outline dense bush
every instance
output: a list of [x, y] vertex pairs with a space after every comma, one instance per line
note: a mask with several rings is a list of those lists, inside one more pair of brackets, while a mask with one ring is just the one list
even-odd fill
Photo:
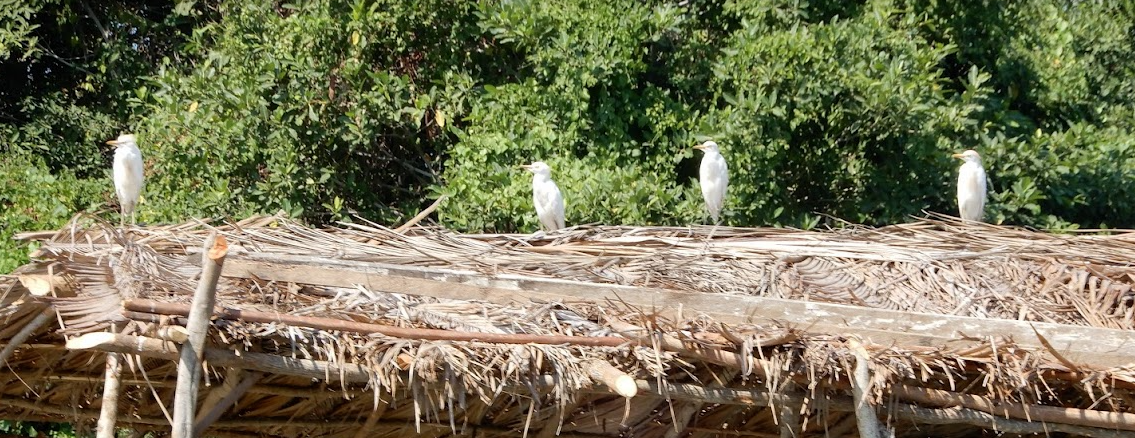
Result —
[[[1043, 227], [1135, 227], [1135, 132], [1135, 10], [1125, 2], [943, 0], [799, 1], [446, 1], [174, 2], [72, 2], [65, 0], [24, 0], [0, 14], [0, 69], [13, 80], [0, 86], [0, 137], [5, 138], [1, 193], [5, 237], [20, 229], [56, 226], [74, 211], [114, 207], [108, 169], [111, 152], [100, 144], [125, 129], [138, 132], [150, 176], [139, 218], [146, 222], [180, 221], [190, 216], [238, 216], [282, 211], [315, 223], [361, 217], [395, 222], [445, 193], [451, 197], [438, 213], [444, 225], [463, 230], [531, 231], [537, 224], [530, 196], [530, 176], [515, 166], [535, 160], [548, 161], [565, 196], [568, 223], [687, 224], [705, 220], [696, 180], [698, 159], [691, 146], [709, 137], [721, 144], [733, 174], [724, 218], [728, 224], [814, 226], [826, 215], [868, 224], [898, 223], [925, 210], [955, 213], [953, 189], [958, 162], [948, 154], [972, 147], [982, 152], [990, 178], [989, 221]], [[10, 264], [25, 251], [6, 241]]]

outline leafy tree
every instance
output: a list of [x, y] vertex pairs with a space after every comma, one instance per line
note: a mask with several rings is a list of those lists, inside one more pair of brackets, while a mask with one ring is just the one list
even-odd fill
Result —
[[947, 155], [972, 147], [983, 154], [990, 181], [989, 221], [1054, 228], [1135, 226], [1135, 204], [1127, 193], [1135, 181], [1135, 10], [1128, 2], [931, 0], [583, 1], [316, 0], [308, 2], [12, 0], [0, 17], [0, 122], [2, 145], [0, 269], [15, 266], [28, 250], [5, 238], [22, 229], [56, 227], [78, 210], [115, 215], [109, 171], [112, 152], [101, 143], [125, 130], [139, 134], [149, 179], [139, 217], [144, 222], [181, 221], [190, 216], [241, 216], [282, 211], [315, 224], [361, 216], [385, 222], [397, 221], [445, 193], [451, 198], [438, 214], [445, 225], [461, 230], [530, 231], [538, 226], [530, 197], [530, 177], [515, 165], [547, 160], [566, 198], [568, 223], [686, 224], [705, 220], [696, 178], [699, 156], [689, 148], [708, 137], [720, 143], [733, 171], [724, 220], [731, 225], [816, 226], [827, 215], [869, 224], [898, 223], [923, 210], [953, 213], [957, 163]]

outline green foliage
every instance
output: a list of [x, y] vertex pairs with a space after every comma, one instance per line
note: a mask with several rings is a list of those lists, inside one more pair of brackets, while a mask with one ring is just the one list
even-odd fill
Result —
[[415, 209], [440, 168], [437, 157], [447, 140], [446, 124], [464, 111], [465, 95], [473, 83], [467, 75], [440, 68], [436, 65], [466, 61], [463, 49], [447, 42], [468, 39], [461, 7], [440, 1], [430, 4], [359, 2], [350, 5], [349, 12], [332, 2], [309, 2], [296, 6], [265, 3], [221, 6], [222, 21], [197, 29], [188, 45], [202, 48], [204, 61], [184, 71], [169, 61], [131, 101], [146, 115], [138, 129], [152, 167], [149, 191], [162, 194], [143, 215], [148, 220], [170, 221], [189, 215], [240, 215], [281, 211], [317, 222], [346, 218], [352, 211], [376, 220], [392, 220], [404, 209]]
[[0, 420], [0, 432], [13, 436], [37, 437], [60, 438], [69, 438], [77, 436], [71, 424], [62, 423], [54, 423]]
[[[4, 233], [55, 226], [77, 211], [115, 208], [108, 174], [112, 152], [101, 144], [124, 130], [138, 133], [149, 177], [138, 219], [144, 222], [182, 221], [190, 216], [234, 216], [282, 211], [314, 223], [349, 219], [354, 213], [381, 222], [399, 221], [444, 193], [451, 197], [438, 213], [444, 225], [463, 230], [529, 231], [536, 228], [529, 175], [516, 165], [546, 160], [567, 201], [567, 223], [684, 224], [706, 221], [696, 177], [701, 156], [690, 147], [709, 138], [720, 144], [732, 170], [724, 220], [731, 225], [819, 226], [826, 215], [872, 225], [900, 222], [925, 210], [956, 214], [955, 180], [959, 163], [948, 154], [971, 148], [981, 152], [991, 181], [987, 217], [997, 223], [1056, 228], [1135, 227], [1135, 201], [1127, 194], [1135, 179], [1135, 9], [1127, 2], [940, 0], [772, 0], [648, 1], [520, 0], [479, 2], [370, 0], [235, 3], [179, 1], [87, 2], [13, 0], [0, 13], [0, 123], [3, 152]], [[12, 267], [27, 250], [6, 242], [0, 260]]]
[[69, 171], [53, 172], [40, 160], [28, 154], [8, 154], [0, 165], [0, 218], [0, 272], [8, 272], [27, 261], [27, 254], [35, 247], [12, 240], [12, 235], [21, 231], [59, 228], [77, 212], [96, 210], [102, 203], [101, 195], [103, 191], [97, 180], [86, 180], [77, 178]]

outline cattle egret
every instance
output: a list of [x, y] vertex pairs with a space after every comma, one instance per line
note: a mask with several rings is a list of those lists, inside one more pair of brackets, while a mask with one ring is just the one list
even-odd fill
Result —
[[564, 202], [561, 192], [551, 178], [551, 169], [546, 163], [538, 161], [528, 165], [522, 165], [521, 167], [533, 173], [533, 197], [536, 211], [543, 228], [550, 232], [565, 227], [564, 210]]
[[705, 151], [700, 167], [700, 180], [701, 190], [708, 210], [715, 224], [717, 223], [723, 206], [728, 183], [728, 171], [726, 161], [720, 153], [718, 146], [714, 141], [707, 141], [693, 148]]
[[122, 216], [120, 223], [124, 223], [126, 215], [131, 216], [131, 223], [134, 223], [134, 211], [143, 186], [143, 164], [141, 152], [137, 146], [135, 136], [130, 134], [120, 136], [115, 140], [108, 141], [107, 144], [116, 146], [113, 167], [113, 179], [117, 196], [120, 203]]
[[959, 154], [953, 154], [952, 157], [962, 159], [965, 163], [960, 167], [957, 188], [957, 198], [960, 216], [964, 221], [982, 221], [986, 195], [986, 175], [983, 168], [980, 155], [975, 150], [968, 150]]

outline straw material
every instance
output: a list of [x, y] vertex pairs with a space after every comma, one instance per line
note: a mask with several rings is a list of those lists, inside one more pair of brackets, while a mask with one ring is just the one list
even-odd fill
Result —
[[[289, 255], [474, 272], [488, 278], [510, 275], [727, 295], [769, 297], [902, 311], [1133, 330], [1135, 233], [1060, 235], [934, 218], [882, 228], [851, 227], [832, 231], [690, 227], [578, 227], [547, 235], [470, 235], [423, 227], [397, 231], [369, 223], [351, 223], [328, 229], [313, 229], [280, 217], [258, 217], [215, 226], [201, 222], [119, 230], [95, 219], [80, 216], [70, 225], [46, 239], [31, 263], [0, 279], [0, 339], [8, 340], [50, 304], [58, 316], [8, 360], [0, 406], [2, 418], [55, 419], [91, 426], [100, 404], [103, 352], [63, 350], [63, 340], [117, 326], [124, 335], [155, 337], [160, 326], [185, 322], [182, 317], [124, 312], [123, 302], [139, 299], [188, 304], [197, 280], [202, 243], [212, 229], [230, 242], [230, 255]], [[675, 427], [685, 434], [781, 434], [779, 403], [794, 403], [800, 422], [791, 429], [809, 437], [846, 429], [835, 436], [856, 436], [848, 372], [856, 361], [841, 333], [818, 333], [785, 321], [724, 325], [691, 311], [675, 317], [623, 303], [574, 299], [493, 301], [441, 299], [394, 291], [225, 276], [218, 285], [217, 306], [412, 328], [482, 333], [628, 338], [623, 346], [421, 340], [272, 323], [214, 319], [209, 348], [313, 360], [339, 370], [320, 379], [281, 374], [265, 374], [210, 431], [277, 436], [354, 436], [367, 423], [373, 437], [410, 433], [516, 435], [527, 433], [662, 436]], [[987, 339], [962, 349], [949, 345], [865, 345], [871, 361], [871, 393], [884, 424], [903, 436], [972, 433], [977, 426], [1012, 420], [976, 411], [946, 411], [919, 401], [888, 410], [885, 400], [907, 387], [973, 394], [1002, 402], [1130, 415], [1135, 377], [1133, 369], [1087, 369], [1063, 361], [1051, 351], [1021, 348], [1008, 339]], [[143, 429], [168, 427], [156, 397], [170, 406], [176, 363], [157, 357], [125, 356], [119, 424]], [[597, 360], [647, 385], [629, 403], [592, 380]], [[43, 297], [30, 294], [19, 277], [48, 273], [65, 278], [70, 286]], [[1071, 435], [1104, 436], [1101, 427], [1068, 424]], [[214, 368], [202, 388], [219, 387], [228, 373]], [[628, 336], [627, 325], [647, 328], [647, 337]], [[362, 367], [364, 381], [349, 379], [348, 367]], [[712, 396], [708, 388], [727, 388], [732, 396]], [[667, 398], [684, 402], [677, 417]], [[658, 382], [682, 386], [648, 388]]]

